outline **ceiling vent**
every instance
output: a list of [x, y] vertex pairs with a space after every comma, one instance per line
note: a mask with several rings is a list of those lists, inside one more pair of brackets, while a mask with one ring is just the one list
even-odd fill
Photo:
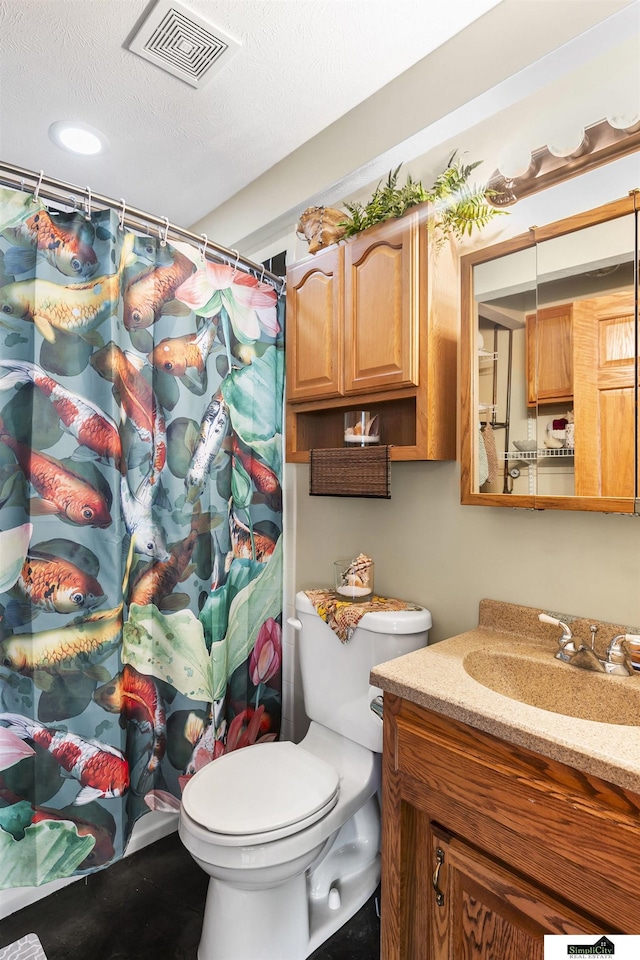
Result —
[[128, 45], [132, 52], [151, 62], [196, 88], [204, 86], [212, 77], [240, 48], [240, 43], [184, 5], [173, 0], [158, 0], [139, 30]]

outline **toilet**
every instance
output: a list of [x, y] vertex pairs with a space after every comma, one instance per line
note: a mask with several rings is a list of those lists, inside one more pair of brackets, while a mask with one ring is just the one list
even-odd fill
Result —
[[380, 875], [380, 755], [382, 751], [382, 723], [379, 706], [381, 690], [368, 684], [371, 667], [426, 645], [432, 618], [427, 609], [367, 613], [345, 645], [318, 615], [304, 591], [296, 594], [296, 617], [288, 621], [296, 630], [306, 714], [311, 721], [307, 734], [299, 744], [287, 741], [258, 744], [225, 754], [196, 773], [184, 788], [179, 821], [179, 835], [185, 847], [210, 878], [197, 960], [303, 960], [354, 915], [376, 890]]

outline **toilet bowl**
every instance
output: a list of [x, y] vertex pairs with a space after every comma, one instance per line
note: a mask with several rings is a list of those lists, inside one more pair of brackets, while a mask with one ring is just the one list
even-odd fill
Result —
[[[306, 736], [299, 745], [286, 741], [255, 745], [224, 755], [201, 770], [185, 785], [179, 823], [180, 838], [197, 863], [210, 877], [198, 960], [303, 960], [339, 928], [367, 901], [379, 883], [380, 814], [378, 802], [382, 721], [369, 708], [369, 703], [380, 691], [368, 684], [369, 671], [375, 664], [425, 644], [431, 620], [428, 610], [414, 611], [405, 623], [400, 614], [366, 614], [350, 642], [344, 646], [317, 615], [305, 594], [298, 594], [296, 606], [300, 619], [293, 622], [298, 633], [305, 706], [312, 719]], [[320, 710], [306, 693], [312, 677], [314, 691], [326, 686], [328, 699]]]

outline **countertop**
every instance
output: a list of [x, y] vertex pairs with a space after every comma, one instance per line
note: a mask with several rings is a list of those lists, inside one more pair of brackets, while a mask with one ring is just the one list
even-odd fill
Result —
[[[538, 622], [538, 613], [550, 613], [570, 624], [574, 637], [589, 644], [589, 624], [597, 622], [596, 649], [601, 653], [615, 633], [640, 633], [635, 627], [588, 620], [543, 610], [490, 600], [482, 600], [477, 628], [377, 666], [371, 671], [371, 683], [414, 703], [551, 758], [629, 790], [640, 793], [640, 673], [631, 677], [619, 677], [589, 672], [556, 660], [554, 655], [558, 648], [559, 628]], [[493, 690], [470, 676], [463, 664], [482, 660], [477, 651], [492, 652], [492, 680], [500, 684], [500, 666], [502, 658], [507, 669], [510, 656], [544, 663], [544, 696], [548, 698], [551, 691], [558, 691], [562, 708], [581, 713], [586, 703], [595, 716], [612, 717], [610, 699], [617, 697], [624, 702], [626, 724], [574, 717], [533, 706]]]

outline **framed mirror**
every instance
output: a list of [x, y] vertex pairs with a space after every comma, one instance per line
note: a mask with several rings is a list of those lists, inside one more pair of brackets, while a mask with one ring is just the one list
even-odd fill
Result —
[[462, 258], [461, 501], [465, 504], [628, 513], [640, 512], [638, 482], [638, 241], [640, 197], [636, 191], [625, 198], [472, 253]]

